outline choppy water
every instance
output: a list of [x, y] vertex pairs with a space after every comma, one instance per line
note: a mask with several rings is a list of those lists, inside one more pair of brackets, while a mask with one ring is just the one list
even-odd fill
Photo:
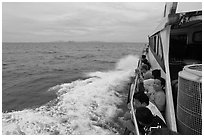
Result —
[[144, 44], [132, 43], [101, 43], [91, 42], [89, 43], [12, 43], [3, 43], [2, 52], [3, 64], [2, 99], [3, 103], [2, 130], [3, 134], [53, 134], [121, 134], [121, 127], [117, 120], [117, 116], [122, 114], [127, 95], [127, 84], [137, 63], [137, 55], [140, 54]]

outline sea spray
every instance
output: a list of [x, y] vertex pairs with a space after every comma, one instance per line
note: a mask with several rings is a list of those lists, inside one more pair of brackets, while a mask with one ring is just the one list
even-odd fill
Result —
[[137, 67], [138, 63], [138, 61], [139, 57], [136, 55], [129, 55], [127, 56], [126, 56], [119, 60], [116, 64], [116, 69], [127, 70], [131, 70], [132, 71]]
[[45, 105], [35, 109], [29, 109], [21, 111], [12, 112], [8, 113], [4, 113], [2, 117], [2, 134], [10, 134], [17, 135], [15, 134], [37, 135], [56, 134], [54, 135], [63, 134], [61, 135], [70, 134], [103, 134], [101, 135], [110, 134], [119, 134], [117, 127], [117, 123], [114, 123], [113, 118], [122, 111], [118, 106], [123, 103], [124, 93], [124, 88], [133, 72], [138, 59], [137, 57], [131, 55], [124, 58], [118, 61], [116, 65], [116, 69], [111, 71], [105, 72], [93, 72], [91, 73], [85, 74], [92, 78], [90, 78], [83, 80], [77, 80], [70, 83], [65, 83], [51, 88], [50, 90], [54, 90], [57, 92], [58, 98], [50, 102]]

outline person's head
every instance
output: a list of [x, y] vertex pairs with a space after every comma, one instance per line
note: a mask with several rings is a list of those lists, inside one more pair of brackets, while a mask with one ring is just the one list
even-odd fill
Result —
[[138, 93], [135, 93], [133, 97], [134, 99], [134, 107], [136, 108], [143, 107], [147, 107], [145, 106], [149, 105], [149, 100], [148, 96], [144, 93], [140, 92], [136, 92]]
[[142, 59], [146, 59], [146, 55], [142, 55]]
[[141, 71], [142, 73], [146, 73], [148, 70], [148, 65], [144, 64], [141, 66]]
[[153, 87], [155, 91], [161, 91], [162, 89], [161, 81], [158, 79], [154, 79], [154, 82]]
[[142, 62], [142, 64], [146, 64], [148, 66], [148, 70], [150, 70], [151, 66], [147, 59], [144, 59]]
[[145, 126], [146, 126], [150, 125], [153, 121], [153, 119], [154, 117], [152, 113], [148, 108], [144, 107], [140, 107], [136, 109], [136, 118], [139, 124]]
[[171, 130], [167, 128], [158, 128], [153, 130], [148, 134], [151, 135], [180, 135], [178, 133]]
[[156, 69], [152, 71], [153, 78], [156, 79], [160, 78], [161, 76], [161, 70], [157, 69]]
[[148, 64], [148, 60], [146, 59], [144, 59], [142, 63], [146, 64], [147, 66]]

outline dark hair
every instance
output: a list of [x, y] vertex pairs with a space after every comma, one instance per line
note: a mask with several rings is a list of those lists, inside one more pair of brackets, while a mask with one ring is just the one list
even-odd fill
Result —
[[158, 128], [153, 130], [148, 134], [151, 135], [180, 135], [178, 133], [171, 130], [167, 128]]
[[136, 109], [136, 119], [142, 123], [146, 125], [148, 125], [152, 123], [153, 121], [154, 116], [153, 115], [152, 113], [148, 108], [144, 107], [140, 107]]
[[160, 69], [156, 69], [152, 71], [152, 76], [153, 74], [154, 79], [159, 79], [161, 76], [161, 70]]
[[147, 65], [148, 66], [148, 70], [150, 70], [151, 66], [148, 60], [146, 59], [145, 58], [142, 62], [142, 63]]
[[149, 60], [145, 59], [141, 62], [143, 63], [147, 65], [148, 65], [148, 61]]
[[141, 70], [142, 69], [148, 70], [148, 65], [144, 64], [141, 66]]
[[165, 87], [165, 79], [161, 77], [159, 79], [161, 82], [162, 87]]
[[149, 100], [148, 96], [144, 93], [140, 92], [138, 92], [134, 94], [133, 97], [133, 98], [138, 100], [142, 103], [140, 104], [145, 103], [148, 105], [149, 105]]
[[142, 55], [142, 58], [145, 59], [146, 57], [146, 55]]
[[143, 82], [139, 82], [138, 85], [138, 92], [143, 93], [144, 93], [145, 89], [144, 87], [144, 83]]

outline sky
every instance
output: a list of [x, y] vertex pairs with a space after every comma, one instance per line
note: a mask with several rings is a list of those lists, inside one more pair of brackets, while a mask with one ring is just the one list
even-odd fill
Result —
[[[152, 2], [154, 3], [146, 2], [113, 2], [113, 3], [99, 2], [93, 3], [87, 2], [81, 3], [83, 2], [48, 2], [44, 3], [40, 2], [16, 2], [8, 2], [10, 3], [3, 2], [2, 11], [2, 42], [40, 42], [63, 41], [94, 41], [117, 42], [147, 42], [147, 38], [150, 33], [156, 28], [160, 21], [162, 17], [165, 3], [159, 2]], [[191, 3], [190, 6], [201, 7], [201, 3]]]

